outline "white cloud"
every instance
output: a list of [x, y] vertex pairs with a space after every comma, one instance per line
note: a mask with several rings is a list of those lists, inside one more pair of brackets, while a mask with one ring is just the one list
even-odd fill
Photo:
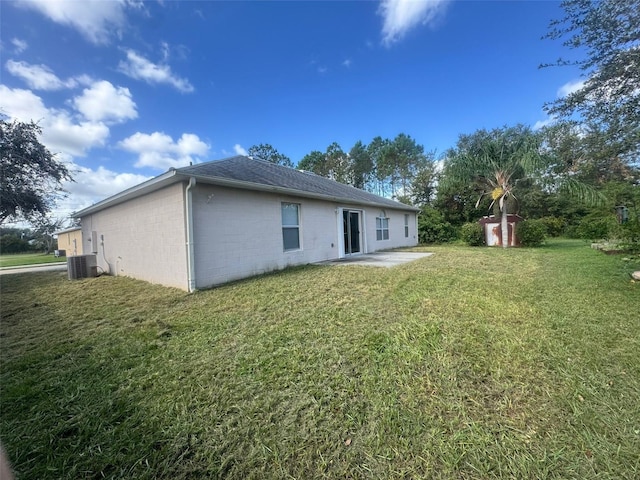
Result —
[[[557, 97], [562, 98], [574, 93], [582, 88], [585, 84], [585, 80], [573, 80], [566, 83], [559, 88], [556, 93]], [[545, 119], [536, 121], [536, 122], [533, 126], [533, 130], [538, 130], [550, 125], [552, 125], [557, 122], [557, 117], [549, 116]]]
[[197, 162], [199, 157], [207, 155], [210, 147], [196, 135], [186, 133], [176, 142], [167, 134], [160, 132], [148, 134], [138, 132], [118, 143], [120, 147], [130, 152], [138, 154], [138, 160], [134, 166], [139, 167], [149, 167], [164, 170], [173, 167], [175, 168], [188, 165], [193, 162]]
[[239, 144], [235, 144], [233, 148], [236, 155], [240, 155], [247, 156], [248, 154], [247, 150]]
[[16, 119], [22, 121], [38, 121], [43, 119], [48, 116], [48, 110], [44, 105], [42, 99], [28, 90], [20, 89], [13, 89], [0, 84], [0, 96], [2, 99], [0, 106], [0, 112], [8, 116], [12, 119]]
[[1, 105], [2, 113], [7, 115], [11, 119], [27, 122], [34, 120], [41, 126], [43, 131], [41, 139], [43, 144], [53, 153], [74, 156], [80, 156], [85, 155], [87, 150], [97, 146], [103, 146], [109, 135], [109, 129], [105, 124], [100, 122], [84, 121], [78, 122], [73, 119], [68, 111], [47, 108], [40, 97], [28, 90], [18, 89], [12, 89], [0, 84], [0, 96], [3, 100]]
[[557, 92], [557, 97], [565, 97], [579, 90], [584, 86], [585, 82], [584, 80], [574, 80], [566, 83], [559, 88]]
[[104, 198], [108, 197], [148, 180], [150, 177], [143, 175], [131, 173], [117, 173], [100, 166], [95, 170], [84, 167], [76, 166], [74, 175], [75, 183], [73, 187], [69, 187], [71, 191], [80, 195]]
[[379, 7], [378, 12], [383, 18], [382, 41], [384, 45], [388, 46], [398, 41], [410, 30], [421, 24], [424, 25], [433, 25], [441, 15], [445, 12], [450, 0], [382, 0]]
[[57, 90], [74, 88], [80, 85], [87, 83], [89, 77], [85, 76], [75, 77], [63, 80], [56, 76], [50, 68], [44, 65], [35, 65], [22, 61], [8, 60], [5, 65], [7, 69], [11, 74], [24, 80], [30, 88], [37, 90], [53, 91]]
[[50, 148], [53, 153], [63, 152], [73, 156], [84, 156], [89, 149], [104, 146], [110, 134], [109, 128], [104, 123], [98, 122], [84, 122], [74, 123], [72, 119], [66, 114], [61, 114], [52, 118], [43, 125], [43, 141]]
[[67, 165], [75, 181], [64, 183], [64, 188], [69, 193], [68, 197], [59, 201], [56, 208], [56, 216], [66, 217], [103, 199], [146, 181], [149, 177], [137, 174], [112, 171], [102, 166], [95, 170], [72, 163]]
[[92, 43], [97, 44], [108, 44], [113, 35], [119, 36], [126, 24], [125, 8], [134, 3], [123, 0], [86, 0], [80, 1], [58, 0], [30, 0], [24, 2], [20, 2], [16, 5], [36, 10], [54, 22], [63, 25], [73, 27]]
[[181, 137], [177, 144], [177, 151], [180, 155], [184, 156], [193, 155], [202, 156], [207, 154], [209, 150], [209, 146], [205, 142], [201, 141], [197, 135], [193, 134], [184, 133]]
[[[183, 93], [189, 93], [194, 91], [194, 88], [188, 80], [174, 75], [168, 64], [155, 64], [133, 50], [126, 50], [127, 60], [119, 62], [118, 69], [119, 71], [132, 78], [144, 81], [150, 84], [166, 84], [172, 86]], [[165, 56], [168, 51], [163, 47]]]
[[549, 117], [547, 119], [541, 120], [536, 121], [533, 127], [533, 130], [536, 131], [541, 129], [554, 123], [555, 122], [555, 118]]
[[73, 99], [73, 105], [87, 120], [97, 122], [109, 122], [120, 123], [130, 119], [137, 118], [138, 114], [136, 110], [136, 105], [132, 98], [130, 91], [124, 87], [114, 87], [110, 82], [102, 80], [95, 83], [89, 88], [85, 89], [81, 95]]
[[166, 42], [161, 42], [162, 56], [165, 63], [169, 61], [170, 53], [170, 48], [168, 43]]
[[16, 54], [20, 54], [24, 52], [28, 47], [28, 43], [25, 41], [17, 38], [13, 38], [11, 41], [14, 47], [14, 50]]
[[342, 65], [348, 68], [352, 65], [352, 60], [350, 59], [345, 59], [342, 63]]

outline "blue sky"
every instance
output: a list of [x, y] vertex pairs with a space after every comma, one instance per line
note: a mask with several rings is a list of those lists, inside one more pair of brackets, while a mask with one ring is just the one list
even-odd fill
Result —
[[39, 0], [16, 2], [0, 1], [0, 111], [11, 118], [39, 121], [44, 131], [43, 142], [74, 170], [76, 182], [65, 186], [70, 193], [53, 215], [63, 216], [174, 167], [244, 153], [252, 144], [269, 143], [296, 162], [312, 150], [323, 150], [335, 140], [347, 152], [358, 139], [367, 144], [377, 135], [391, 139], [400, 133], [409, 134], [427, 149], [440, 153], [454, 145], [459, 134], [519, 123], [537, 127], [549, 120], [541, 107], [579, 84], [580, 72], [574, 68], [538, 68], [539, 64], [572, 54], [558, 42], [541, 39], [552, 19], [563, 17], [558, 1], [419, 1], [415, 0], [294, 2], [125, 1], [79, 1]]

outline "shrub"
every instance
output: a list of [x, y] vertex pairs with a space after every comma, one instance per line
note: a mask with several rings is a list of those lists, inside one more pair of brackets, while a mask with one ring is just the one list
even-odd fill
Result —
[[565, 221], [564, 219], [552, 216], [547, 217], [543, 217], [539, 219], [541, 223], [545, 226], [547, 235], [550, 237], [558, 237], [564, 233], [565, 227]]
[[529, 247], [536, 247], [541, 245], [544, 241], [547, 231], [545, 224], [541, 220], [537, 220], [526, 220], [521, 222], [516, 225], [516, 232], [522, 246]]
[[444, 219], [443, 213], [431, 207], [424, 207], [420, 213], [418, 220], [418, 231], [420, 243], [445, 243], [457, 239], [457, 229]]
[[21, 253], [28, 252], [32, 250], [32, 248], [28, 241], [21, 239], [21, 237], [15, 234], [5, 234], [0, 237], [0, 252], [4, 254]]
[[484, 244], [484, 235], [482, 226], [476, 222], [470, 222], [462, 225], [460, 232], [460, 238], [466, 243], [471, 246], [479, 246]]
[[576, 225], [569, 225], [565, 228], [564, 235], [568, 238], [577, 239], [581, 238], [579, 233], [578, 230], [578, 226]]
[[608, 215], [604, 216], [600, 215], [589, 215], [581, 220], [575, 230], [577, 237], [586, 240], [594, 241], [601, 240], [608, 240], [618, 228], [616, 217], [613, 215]]
[[640, 252], [640, 221], [636, 219], [632, 219], [632, 220], [616, 226], [614, 233], [615, 238], [618, 240], [621, 248], [626, 251], [635, 253]]

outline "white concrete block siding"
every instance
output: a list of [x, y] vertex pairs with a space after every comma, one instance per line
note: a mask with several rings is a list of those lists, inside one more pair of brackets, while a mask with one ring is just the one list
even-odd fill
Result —
[[[341, 229], [341, 207], [362, 212], [365, 238], [362, 248], [363, 254], [383, 249], [412, 246], [417, 245], [416, 212], [399, 211], [387, 208], [383, 211], [389, 219], [390, 239], [381, 241], [376, 240], [376, 217], [381, 214], [381, 208], [339, 204], [332, 202], [258, 191], [243, 190], [211, 185], [197, 184], [193, 193], [194, 238], [196, 288], [203, 288], [291, 266], [339, 258], [341, 254], [340, 244], [343, 240]], [[283, 202], [300, 204], [300, 250], [284, 251], [282, 231], [281, 206]], [[404, 216], [410, 214], [409, 236], [405, 237]]]
[[[151, 282], [184, 289], [188, 289], [187, 270], [187, 258], [185, 224], [184, 183], [177, 183], [156, 191], [83, 217], [82, 222], [83, 253], [97, 252], [97, 265], [105, 272], [115, 275], [124, 275]], [[92, 232], [96, 232], [97, 245], [92, 245]], [[104, 234], [104, 246], [101, 238]]]
[[[416, 211], [341, 203], [334, 201], [314, 199], [277, 192], [267, 192], [199, 182], [192, 188], [193, 241], [195, 288], [204, 288], [292, 266], [336, 259], [345, 255], [342, 210], [359, 211], [361, 238], [361, 254], [380, 250], [417, 245], [417, 222]], [[81, 217], [84, 254], [96, 251], [99, 268], [113, 275], [124, 275], [185, 290], [189, 290], [185, 196], [187, 181], [179, 181], [157, 189], [90, 211]], [[284, 251], [281, 203], [299, 204], [300, 250]], [[383, 215], [389, 219], [389, 240], [376, 240], [376, 218]], [[405, 215], [409, 215], [408, 236], [405, 236]]]

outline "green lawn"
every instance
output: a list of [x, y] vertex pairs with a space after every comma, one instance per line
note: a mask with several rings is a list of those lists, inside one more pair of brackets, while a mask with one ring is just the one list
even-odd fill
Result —
[[56, 257], [52, 254], [34, 253], [30, 253], [26, 254], [12, 254], [0, 255], [0, 267], [24, 266], [38, 264], [51, 263], [66, 262], [66, 257]]
[[2, 321], [0, 325], [1, 386], [0, 437], [20, 479], [103, 478], [170, 479], [230, 478], [234, 479], [395, 478], [640, 479], [640, 283], [630, 282], [629, 271], [640, 269], [639, 261], [604, 255], [577, 241], [556, 241], [541, 249], [493, 249], [443, 246], [424, 248], [436, 255], [393, 269], [356, 266], [306, 266], [190, 295], [118, 276], [68, 282], [63, 272], [2, 276]]

